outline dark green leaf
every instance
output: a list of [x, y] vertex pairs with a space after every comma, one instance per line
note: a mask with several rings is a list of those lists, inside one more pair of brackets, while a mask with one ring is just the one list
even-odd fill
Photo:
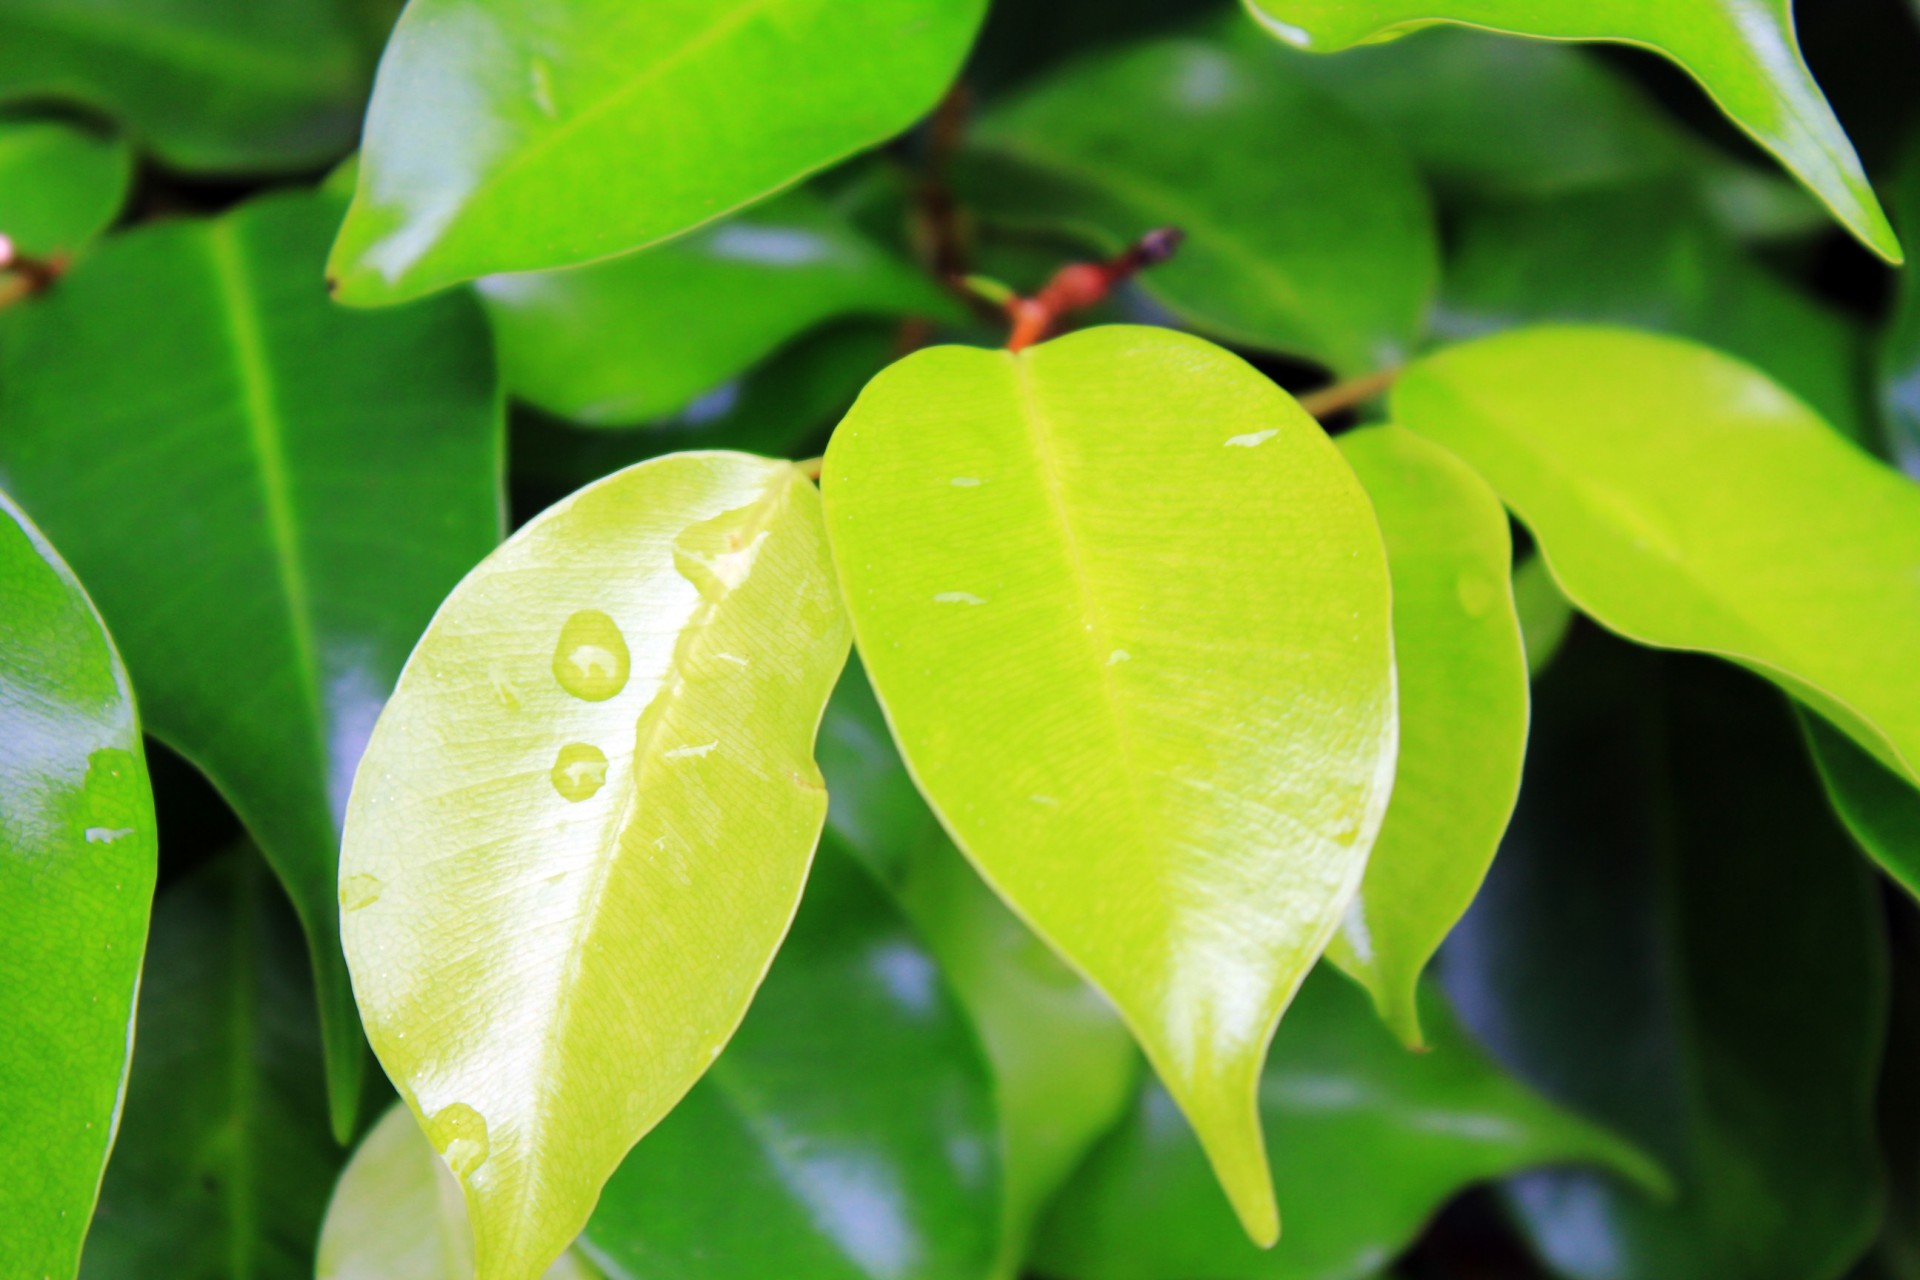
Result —
[[1434, 328], [1449, 337], [1462, 338], [1528, 323], [1552, 321], [1615, 324], [1658, 330], [1696, 339], [1748, 360], [1805, 399], [1847, 435], [1859, 441], [1867, 436], [1863, 399], [1865, 350], [1858, 324], [1760, 268], [1707, 214], [1692, 190], [1672, 182], [1650, 182], [1475, 210], [1460, 220]]
[[1288, 1228], [1272, 1251], [1257, 1250], [1236, 1232], [1230, 1211], [1209, 1178], [1199, 1146], [1163, 1088], [1149, 1080], [1124, 1125], [1097, 1148], [1048, 1219], [1035, 1260], [1043, 1274], [1080, 1280], [1352, 1280], [1379, 1275], [1443, 1202], [1469, 1184], [1522, 1169], [1576, 1161], [1603, 1164], [1648, 1184], [1658, 1184], [1658, 1170], [1625, 1143], [1551, 1104], [1499, 1071], [1460, 1030], [1436, 991], [1427, 991], [1423, 1012], [1432, 1047], [1424, 1054], [1408, 1053], [1377, 1023], [1360, 992], [1324, 968], [1304, 984], [1271, 1049], [1259, 1091], [1271, 1159]]
[[290, 170], [321, 163], [351, 146], [367, 79], [364, 53], [354, 22], [335, 0], [0, 0], [0, 101], [54, 97], [115, 116], [129, 134], [171, 166], [194, 171], [245, 172]]
[[132, 155], [127, 145], [58, 121], [0, 120], [0, 231], [19, 252], [42, 259], [72, 256], [114, 221], [124, 203], [132, 178]]
[[313, 991], [297, 924], [252, 851], [241, 848], [162, 893], [155, 911], [124, 1125], [116, 1143], [82, 1266], [81, 1280], [307, 1280], [313, 1272], [315, 1238], [343, 1153], [332, 1139]]
[[1564, 643], [1578, 614], [1554, 581], [1544, 558], [1535, 553], [1515, 568], [1513, 578], [1515, 606], [1525, 642], [1530, 676], [1538, 677], [1552, 661]]
[[1188, 236], [1175, 258], [1141, 276], [1144, 289], [1194, 327], [1234, 343], [1317, 359], [1342, 372], [1355, 373], [1398, 361], [1417, 338], [1434, 285], [1437, 251], [1428, 200], [1410, 163], [1392, 143], [1260, 48], [1219, 41], [1160, 41], [1081, 64], [981, 121], [976, 141], [986, 154], [970, 180], [988, 217], [1068, 230], [1112, 253], [1156, 226], [1179, 226]]
[[328, 1044], [336, 1126], [350, 1125], [364, 1053], [337, 939], [336, 865], [341, 819], [361, 747], [404, 659], [445, 592], [498, 540], [500, 412], [483, 318], [469, 297], [402, 312], [361, 316], [331, 306], [317, 280], [337, 202], [299, 193], [250, 204], [216, 221], [160, 223], [102, 244], [13, 325], [0, 378], [0, 469], [87, 576], [124, 646], [152, 731], [204, 770], [239, 813], [286, 884], [311, 941]]
[[957, 70], [985, 12], [986, 0], [691, 0], [637, 7], [627, 0], [413, 0], [387, 48], [369, 114], [358, 193], [331, 260], [342, 298], [358, 305], [392, 303], [477, 276], [574, 265], [640, 248], [713, 219], [903, 130], [936, 102]]
[[1920, 896], [1920, 792], [1814, 713], [1802, 710], [1802, 722], [1816, 763], [1834, 809], [1861, 848], [1909, 892]]
[[[1920, 268], [1907, 268], [1900, 275], [1894, 313], [1880, 349], [1878, 389], [1886, 448], [1896, 463], [1910, 476], [1920, 480]], [[1898, 225], [1905, 239], [1920, 240], [1920, 132], [1916, 135], [1896, 176], [1891, 204]]]
[[859, 233], [819, 195], [801, 190], [655, 248], [565, 271], [487, 277], [477, 284], [497, 339], [503, 375], [509, 392], [545, 411], [589, 425], [625, 427], [678, 413], [809, 329], [842, 315], [953, 315], [956, 307], [928, 277]]
[[132, 695], [107, 631], [70, 570], [7, 498], [0, 498], [0, 919], [0, 1094], [6, 1100], [0, 1133], [0, 1275], [72, 1280], [120, 1112], [157, 853], [153, 807]]
[[1536, 1243], [1562, 1274], [1589, 1280], [1627, 1276], [1682, 1280], [1802, 1280], [1836, 1276], [1869, 1240], [1878, 1216], [1879, 1172], [1871, 1118], [1885, 1007], [1884, 957], [1873, 880], [1825, 810], [1785, 705], [1746, 675], [1705, 661], [1641, 654], [1588, 629], [1541, 683], [1525, 788], [1512, 830], [1483, 892], [1444, 954], [1442, 972], [1465, 1020], [1501, 1059], [1553, 1096], [1617, 1127], [1662, 1160], [1680, 1191], [1664, 1204], [1619, 1183], [1581, 1174], [1538, 1174], [1514, 1186], [1511, 1200]]

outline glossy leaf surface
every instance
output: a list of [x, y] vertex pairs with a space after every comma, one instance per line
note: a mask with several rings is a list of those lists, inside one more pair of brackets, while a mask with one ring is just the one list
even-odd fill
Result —
[[351, 147], [366, 82], [364, 56], [346, 5], [331, 0], [0, 0], [0, 101], [54, 97], [108, 114], [168, 165], [192, 171], [283, 171], [319, 164]]
[[1690, 337], [1752, 363], [1816, 408], [1829, 422], [1857, 441], [1868, 437], [1862, 388], [1866, 349], [1858, 324], [1760, 267], [1710, 216], [1696, 194], [1669, 180], [1477, 210], [1461, 218], [1434, 328], [1449, 337], [1460, 338], [1540, 322], [1624, 325]]
[[1268, 50], [1216, 41], [1162, 41], [1081, 64], [983, 120], [977, 134], [989, 161], [975, 177], [982, 209], [991, 217], [1066, 229], [1114, 253], [1154, 227], [1177, 226], [1187, 234], [1177, 256], [1141, 277], [1141, 287], [1197, 328], [1238, 344], [1306, 356], [1351, 374], [1396, 362], [1417, 337], [1437, 271], [1432, 213], [1416, 172], [1394, 144], [1271, 57]]
[[574, 265], [646, 246], [727, 213], [905, 129], [937, 101], [959, 68], [986, 8], [981, 0], [674, 0], [638, 8], [621, 0], [580, 0], [560, 8], [541, 0], [418, 0], [410, 4], [386, 49], [367, 122], [358, 193], [331, 262], [342, 300], [357, 304], [387, 304], [481, 275]]
[[1277, 1228], [1253, 1096], [1270, 1029], [1348, 906], [1383, 815], [1392, 774], [1395, 726], [1387, 568], [1366, 496], [1319, 427], [1268, 381], [1221, 349], [1173, 331], [1116, 326], [1080, 332], [1019, 354], [937, 347], [901, 361], [872, 382], [830, 443], [823, 479], [834, 552], [867, 668], [918, 783], [984, 876], [1037, 931], [1111, 997], [1197, 1127], [1252, 1236], [1270, 1241]]
[[314, 1242], [343, 1153], [331, 1135], [321, 1046], [309, 970], [298, 928], [279, 891], [251, 850], [239, 849], [164, 891], [156, 906], [139, 1011], [137, 1047], [127, 1095], [125, 1123], [115, 1146], [81, 1268], [82, 1280], [306, 1280], [313, 1275]]
[[590, 486], [532, 521], [460, 584], [423, 637], [374, 733], [352, 794], [339, 887], [345, 941], [362, 1017], [383, 1065], [461, 1181], [473, 1211], [480, 1280], [526, 1280], [547, 1267], [581, 1228], [607, 1176], [706, 1069], [734, 1031], [790, 923], [828, 803], [810, 752], [815, 729], [849, 642], [814, 488], [794, 465], [741, 454], [699, 453], [657, 458]]
[[1418, 1003], [1419, 977], [1446, 935], [1468, 907], [1496, 851], [1519, 789], [1528, 717], [1528, 663], [1511, 592], [1511, 549], [1506, 512], [1483, 480], [1449, 452], [1394, 426], [1343, 435], [1340, 450], [1366, 487], [1385, 539], [1393, 586], [1393, 609], [1401, 739], [1392, 800], [1360, 890], [1327, 954], [1370, 992], [1383, 1019], [1409, 1046], [1421, 1043]]
[[1515, 331], [1445, 350], [1414, 365], [1394, 393], [1395, 420], [1445, 445], [1478, 470], [1533, 532], [1556, 579], [1579, 610], [1642, 643], [1718, 653], [1768, 674], [1907, 777], [1920, 777], [1920, 691], [1906, 658], [1920, 619], [1920, 489], [1846, 443], [1812, 411], [1750, 367], [1689, 342], [1620, 330], [1544, 328]]
[[821, 732], [821, 764], [832, 796], [828, 828], [888, 884], [937, 958], [982, 1037], [993, 1070], [1004, 1159], [1004, 1208], [997, 1276], [1018, 1275], [1035, 1220], [1097, 1138], [1116, 1122], [1129, 1102], [1137, 1073], [1137, 1054], [1124, 1026], [1105, 1000], [1067, 967], [1000, 901], [959, 853], [913, 785], [863, 670], [851, 663], [831, 701]]
[[161, 223], [101, 244], [12, 325], [0, 377], [0, 470], [85, 576], [128, 659], [151, 731], [200, 767], [231, 803], [287, 886], [311, 942], [326, 1027], [336, 1125], [344, 1133], [354, 1113], [364, 1052], [338, 945], [336, 871], [341, 819], [358, 754], [407, 653], [447, 589], [498, 540], [500, 413], [483, 319], [470, 299], [452, 298], [404, 313], [363, 317], [332, 306], [314, 283], [338, 204], [323, 197], [290, 194], [247, 205], [217, 221]]
[[1426, 1054], [1408, 1054], [1377, 1024], [1362, 994], [1328, 971], [1309, 978], [1274, 1042], [1261, 1085], [1261, 1107], [1288, 1230], [1272, 1251], [1257, 1250], [1241, 1237], [1208, 1177], [1200, 1150], [1171, 1100], [1157, 1083], [1147, 1082], [1126, 1122], [1099, 1146], [1051, 1214], [1035, 1260], [1042, 1274], [1073, 1280], [1353, 1280], [1380, 1275], [1445, 1201], [1472, 1183], [1549, 1163], [1594, 1162], [1649, 1183], [1659, 1178], [1648, 1162], [1626, 1144], [1547, 1101], [1500, 1071], [1459, 1029], [1447, 1006], [1429, 989], [1424, 1002], [1433, 1044]]
[[[320, 1243], [315, 1280], [473, 1280], [475, 1274], [470, 1226], [460, 1186], [405, 1106], [396, 1106], [368, 1133], [341, 1177], [328, 1206]], [[570, 1249], [547, 1270], [542, 1280], [601, 1280], [576, 1250]]]
[[603, 262], [561, 271], [487, 277], [477, 286], [491, 318], [508, 391], [544, 410], [588, 425], [619, 426], [648, 422], [682, 410], [703, 394], [735, 378], [790, 340], [825, 321], [848, 315], [950, 315], [955, 309], [929, 278], [861, 234], [819, 196], [801, 190], [666, 244]]
[[1246, 0], [1249, 9], [1276, 37], [1302, 48], [1329, 52], [1438, 22], [1455, 22], [1502, 32], [1555, 39], [1617, 41], [1649, 48], [1673, 60], [1695, 78], [1729, 117], [1812, 190], [1862, 243], [1897, 263], [1901, 249], [1851, 146], [1801, 56], [1794, 30], [1791, 0], [1667, 0], [1651, 6], [1642, 0], [1445, 0], [1381, 0], [1363, 5], [1347, 0]]
[[156, 837], [152, 801], [132, 695], [114, 645], [73, 573], [11, 502], [0, 495], [0, 801], [0, 911], [8, 922], [0, 942], [0, 1090], [8, 1102], [0, 1147], [0, 1274], [71, 1280], [118, 1121], [155, 869]]
[[66, 257], [81, 248], [112, 223], [120, 211], [132, 179], [132, 156], [127, 145], [61, 122], [0, 119], [0, 231], [20, 253], [39, 258]]
[[985, 1274], [998, 1242], [999, 1167], [992, 1087], [977, 1039], [932, 958], [870, 877], [828, 841], [819, 858], [793, 929], [738, 1035], [678, 1108], [634, 1150], [609, 1182], [579, 1246], [613, 1280], [695, 1280], [715, 1276], [777, 1275], [795, 1280], [864, 1280], [878, 1275], [914, 1280], [975, 1280]]
[[1547, 1092], [1640, 1142], [1673, 1176], [1678, 1194], [1664, 1202], [1612, 1180], [1581, 1173], [1532, 1174], [1509, 1192], [1520, 1219], [1556, 1273], [1585, 1280], [1648, 1275], [1673, 1280], [1792, 1280], [1841, 1275], [1871, 1237], [1879, 1215], [1879, 1162], [1872, 1122], [1886, 995], [1880, 909], [1871, 876], [1828, 813], [1784, 701], [1748, 676], [1713, 663], [1634, 651], [1589, 628], [1540, 684], [1525, 787], [1511, 833], [1474, 908], [1450, 941], [1442, 971], [1464, 1020], [1506, 1064]]
[[1883, 869], [1913, 895], [1920, 896], [1920, 792], [1818, 716], [1802, 710], [1802, 725], [1834, 810], [1860, 846]]

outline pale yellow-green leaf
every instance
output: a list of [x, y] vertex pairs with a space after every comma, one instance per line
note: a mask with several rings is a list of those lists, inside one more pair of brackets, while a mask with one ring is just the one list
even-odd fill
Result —
[[1642, 46], [1670, 59], [1693, 76], [1731, 119], [1800, 179], [1861, 242], [1892, 263], [1901, 261], [1900, 245], [1843, 130], [1806, 65], [1797, 42], [1790, 0], [1243, 0], [1250, 12], [1277, 37], [1302, 48], [1331, 52], [1444, 21], [1514, 34], [1564, 40], [1610, 41]]
[[1422, 1043], [1417, 990], [1421, 972], [1474, 898], [1498, 847], [1518, 795], [1529, 715], [1528, 668], [1511, 589], [1511, 548], [1507, 518], [1496, 495], [1467, 465], [1440, 447], [1391, 425], [1351, 433], [1340, 439], [1341, 451], [1368, 490], [1385, 539], [1393, 585], [1393, 616], [1399, 684], [1400, 745], [1393, 797], [1361, 888], [1327, 955], [1368, 990], [1383, 1020], [1409, 1046]]
[[690, 453], [648, 461], [587, 487], [538, 517], [470, 574], [448, 599], [410, 660], [362, 761], [349, 809], [340, 883], [345, 945], [363, 1018], [379, 1059], [464, 1187], [473, 1217], [480, 1280], [533, 1280], [574, 1238], [619, 1160], [701, 1075], [736, 1028], [794, 913], [827, 804], [810, 745], [850, 639], [827, 551], [817, 492], [791, 464], [731, 453]]
[[968, 855], [1018, 914], [1112, 999], [1197, 1130], [1250, 1235], [1269, 1243], [1279, 1230], [1254, 1098], [1265, 1048], [1279, 1017], [1357, 889], [1391, 786], [1396, 725], [1388, 573], [1380, 535], [1364, 493], [1319, 426], [1268, 380], [1221, 348], [1165, 329], [1113, 327], [1084, 331], [1019, 354], [944, 346], [915, 354], [870, 384], [829, 445], [823, 482], [834, 554], [868, 670], [916, 780]]
[[[405, 1106], [394, 1106], [361, 1143], [336, 1186], [321, 1233], [315, 1280], [474, 1280], [472, 1234], [461, 1189]], [[597, 1272], [571, 1248], [549, 1268], [542, 1280], [597, 1280]]]
[[1394, 419], [1447, 447], [1477, 469], [1532, 531], [1555, 578], [1578, 610], [1642, 644], [1719, 653], [1774, 679], [1910, 781], [1920, 779], [1920, 683], [1912, 660], [1920, 633], [1920, 487], [1866, 455], [1800, 402], [1751, 367], [1689, 341], [1631, 331], [1593, 328], [1539, 328], [1513, 331], [1439, 352], [1411, 367], [1393, 396]]

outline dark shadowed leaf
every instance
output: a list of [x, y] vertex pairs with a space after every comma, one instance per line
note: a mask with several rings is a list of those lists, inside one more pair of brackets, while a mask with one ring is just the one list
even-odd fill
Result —
[[19, 252], [39, 258], [65, 258], [84, 247], [117, 218], [132, 180], [132, 155], [126, 144], [62, 122], [0, 119], [0, 231]]

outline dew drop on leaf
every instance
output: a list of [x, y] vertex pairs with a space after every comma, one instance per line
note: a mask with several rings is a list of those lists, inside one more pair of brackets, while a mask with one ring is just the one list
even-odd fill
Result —
[[604, 784], [609, 763], [601, 748], [585, 743], [569, 743], [561, 748], [550, 775], [554, 790], [569, 802], [580, 802], [592, 797]]
[[375, 876], [364, 874], [357, 874], [344, 877], [339, 886], [339, 898], [342, 909], [348, 911], [359, 910], [374, 903], [380, 896], [384, 888], [383, 882]]
[[453, 1103], [436, 1112], [426, 1123], [427, 1137], [457, 1177], [466, 1178], [488, 1159], [490, 1148], [487, 1125], [483, 1116], [467, 1104]]
[[556, 680], [569, 694], [589, 702], [605, 701], [619, 693], [627, 683], [630, 670], [630, 655], [622, 633], [610, 617], [600, 610], [586, 609], [574, 613], [563, 625], [553, 659], [552, 667]]

